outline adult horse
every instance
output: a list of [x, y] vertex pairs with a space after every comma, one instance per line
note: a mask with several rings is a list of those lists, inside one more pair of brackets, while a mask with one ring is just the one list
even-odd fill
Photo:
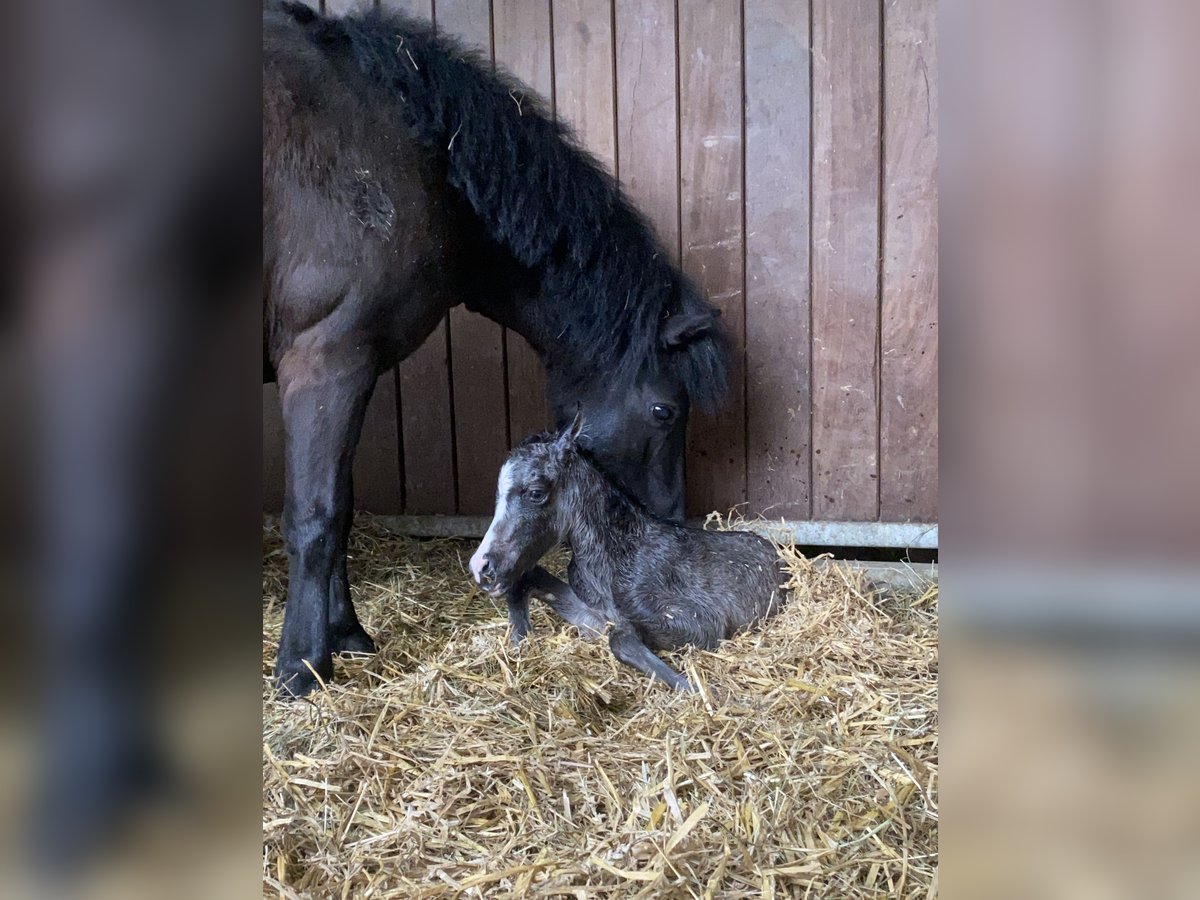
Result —
[[[547, 369], [551, 405], [560, 426], [581, 408], [588, 423], [587, 448], [602, 467], [654, 513], [682, 517], [684, 439], [690, 404], [713, 408], [723, 393], [728, 350], [714, 310], [675, 268], [611, 177], [540, 108], [526, 87], [497, 75], [471, 53], [413, 21], [377, 13], [334, 20], [289, 2], [264, 4], [264, 364], [266, 377], [278, 380], [285, 429], [287, 481], [283, 526], [290, 560], [288, 597], [276, 671], [280, 689], [301, 696], [332, 674], [331, 653], [374, 651], [350, 601], [345, 555], [352, 511], [351, 461], [376, 377], [416, 349], [451, 306], [459, 302], [527, 338]], [[570, 604], [574, 595], [542, 572], [537, 585]]]

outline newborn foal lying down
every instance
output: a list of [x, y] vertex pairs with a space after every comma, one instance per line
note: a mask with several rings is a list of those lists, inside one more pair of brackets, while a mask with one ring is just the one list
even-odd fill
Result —
[[[501, 471], [494, 519], [469, 565], [473, 576], [492, 596], [506, 595], [514, 641], [521, 641], [529, 631], [528, 596], [539, 592], [561, 616], [591, 636], [599, 636], [611, 622], [610, 646], [617, 659], [682, 691], [693, 686], [651, 652], [693, 645], [710, 650], [737, 631], [780, 610], [786, 575], [771, 543], [751, 533], [707, 531], [678, 525], [652, 516], [605, 477], [577, 445], [580, 420], [560, 435], [544, 434], [529, 438], [511, 452]], [[552, 592], [536, 581], [535, 567], [541, 557], [559, 543], [566, 543], [573, 552], [568, 574], [571, 592]]]

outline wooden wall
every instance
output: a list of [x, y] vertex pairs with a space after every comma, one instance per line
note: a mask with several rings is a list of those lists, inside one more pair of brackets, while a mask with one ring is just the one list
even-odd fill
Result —
[[[719, 417], [694, 419], [688, 446], [688, 504], [691, 515], [735, 507], [772, 518], [899, 522], [937, 520], [937, 97], [936, 2], [925, 0], [383, 0], [475, 45], [551, 101], [554, 111], [611, 170], [653, 223], [666, 248], [722, 312], [737, 345], [730, 403]], [[524, 340], [471, 313], [456, 308], [416, 354], [382, 378], [370, 408], [355, 469], [357, 507], [383, 513], [487, 515], [491, 512], [496, 474], [508, 445], [548, 423], [540, 366]], [[282, 479], [278, 404], [274, 385], [264, 386], [264, 505], [273, 511], [281, 505]], [[340, 13], [362, 4], [325, 0], [325, 9]]]

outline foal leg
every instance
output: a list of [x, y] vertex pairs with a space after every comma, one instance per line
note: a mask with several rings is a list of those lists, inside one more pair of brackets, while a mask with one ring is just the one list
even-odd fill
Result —
[[570, 586], [552, 575], [542, 567], [535, 567], [523, 580], [521, 587], [526, 598], [530, 596], [537, 596], [542, 599], [563, 619], [570, 624], [575, 625], [586, 638], [593, 639], [602, 637], [607, 627], [606, 617], [580, 599]]
[[[304, 696], [332, 675], [331, 595], [338, 564], [338, 553], [350, 514], [348, 480], [366, 406], [374, 385], [376, 371], [373, 359], [359, 351], [304, 347], [287, 351], [279, 364], [279, 381], [286, 440], [287, 487], [284, 514], [284, 529], [289, 558], [289, 588], [275, 674], [281, 695]], [[345, 606], [338, 606], [339, 621], [345, 625]]]
[[696, 688], [685, 678], [676, 672], [654, 654], [631, 627], [623, 623], [615, 626], [610, 635], [610, 647], [615, 657], [623, 663], [639, 670], [652, 678], [662, 681], [676, 690], [687, 692], [694, 692]]
[[521, 581], [506, 596], [510, 626], [510, 641], [515, 647], [525, 640], [531, 628], [528, 599], [529, 595]]
[[339, 485], [338, 507], [341, 516], [338, 526], [338, 542], [335, 548], [334, 568], [329, 587], [329, 627], [331, 651], [336, 654], [350, 653], [371, 654], [377, 652], [375, 643], [359, 622], [351, 599], [347, 565], [347, 547], [353, 519], [353, 491], [351, 474], [347, 468]]

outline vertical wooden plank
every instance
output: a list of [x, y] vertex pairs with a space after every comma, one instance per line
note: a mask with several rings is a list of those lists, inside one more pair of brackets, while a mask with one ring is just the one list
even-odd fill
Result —
[[617, 159], [616, 171], [630, 200], [648, 217], [673, 261], [678, 263], [679, 227], [678, 109], [675, 0], [615, 0]]
[[886, 521], [936, 521], [938, 509], [938, 251], [937, 138], [938, 104], [935, 0], [885, 5], [884, 24], [883, 259], [882, 285], [880, 518]]
[[[411, 514], [452, 514], [456, 511], [454, 442], [448, 330], [444, 319], [418, 349], [397, 366], [401, 416], [400, 424], [404, 454], [404, 510]], [[433, 0], [382, 0], [382, 9], [403, 13], [418, 20], [433, 21]]]
[[376, 5], [386, 11], [392, 11], [402, 13], [409, 16], [426, 21], [432, 21], [434, 17], [433, 0], [376, 0]]
[[[350, 13], [360, 13], [366, 11], [374, 6], [373, 0], [323, 0], [322, 5], [324, 11], [329, 15], [340, 17]], [[316, 5], [312, 3], [308, 5]]]
[[455, 465], [455, 439], [451, 381], [450, 336], [447, 318], [443, 319], [423, 344], [398, 366], [400, 396], [401, 400], [405, 482], [405, 511], [410, 514], [453, 514], [457, 509]]
[[262, 422], [263, 448], [262, 452], [263, 512], [280, 513], [283, 507], [285, 476], [283, 426], [278, 387], [274, 382], [262, 385]]
[[612, 5], [610, 0], [553, 0], [554, 66], [556, 116], [570, 126], [578, 140], [612, 172], [615, 164], [614, 67], [612, 24]]
[[[550, 0], [493, 0], [494, 60], [548, 101], [553, 102], [553, 60]], [[523, 338], [510, 331], [506, 333], [510, 438], [514, 442], [550, 426], [552, 420], [546, 399], [546, 379], [539, 357]]]
[[491, 0], [434, 0], [435, 23], [439, 32], [454, 36], [467, 45], [477, 49], [487, 58], [491, 58]]
[[[493, 511], [497, 475], [508, 450], [508, 422], [504, 338], [500, 326], [458, 305], [451, 310], [449, 323], [452, 363], [453, 408], [456, 434], [458, 509], [461, 514], [486, 515]], [[454, 35], [468, 45], [478, 48], [485, 57], [491, 57], [491, 0], [436, 0], [435, 17], [438, 31]]]
[[743, 212], [742, 196], [743, 158], [742, 22], [740, 0], [709, 0], [679, 5], [681, 234], [683, 269], [720, 310], [733, 344], [729, 398], [720, 415], [711, 418], [695, 416], [689, 439], [687, 478], [689, 511], [698, 515], [713, 509], [727, 510], [746, 501], [745, 334]]
[[813, 463], [814, 518], [825, 519], [872, 520], [878, 516], [878, 465], [879, 211], [880, 149], [880, 8], [877, 0], [813, 0], [813, 221], [812, 225]]
[[403, 461], [398, 416], [397, 371], [393, 368], [380, 377], [366, 411], [361, 438], [358, 445], [353, 468], [355, 509], [382, 514], [398, 514], [403, 511]]
[[810, 139], [811, 110], [809, 10], [808, 0], [757, 0], [745, 6], [746, 174], [746, 233], [747, 485], [748, 512], [773, 517], [807, 519], [811, 512], [810, 477], [811, 458], [809, 205]]

